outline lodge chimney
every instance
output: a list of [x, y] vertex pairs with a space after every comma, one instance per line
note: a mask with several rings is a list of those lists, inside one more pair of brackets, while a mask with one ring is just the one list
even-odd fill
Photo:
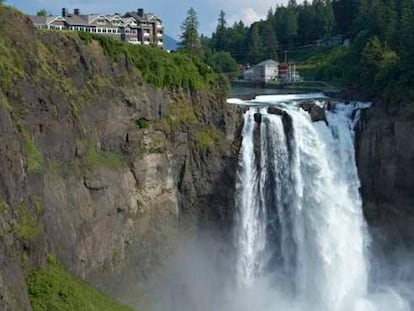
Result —
[[68, 12], [69, 11], [65, 8], [62, 8], [62, 17], [66, 17]]
[[79, 16], [80, 14], [80, 10], [81, 9], [77, 8], [75, 9], [74, 10], [74, 15]]
[[138, 16], [143, 17], [144, 15], [144, 10], [145, 9], [141, 8], [139, 10], [138, 8], [137, 14], [138, 12]]

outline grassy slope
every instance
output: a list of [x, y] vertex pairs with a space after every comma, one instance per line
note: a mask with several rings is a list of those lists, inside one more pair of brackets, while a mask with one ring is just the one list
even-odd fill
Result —
[[52, 258], [49, 258], [49, 264], [46, 268], [32, 272], [29, 276], [28, 281], [28, 290], [32, 305], [33, 311], [74, 311], [78, 310], [97, 311], [131, 311], [133, 310], [116, 302], [105, 295], [93, 289], [83, 282], [75, 278]]

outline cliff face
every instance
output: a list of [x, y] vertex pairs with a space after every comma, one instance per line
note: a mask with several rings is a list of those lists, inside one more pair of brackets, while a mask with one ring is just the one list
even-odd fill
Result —
[[[183, 233], [193, 235], [205, 224], [215, 223], [219, 230], [231, 221], [231, 217], [237, 149], [233, 144], [240, 122], [239, 114], [226, 105], [223, 93], [218, 82], [211, 84], [210, 88], [176, 88], [172, 90], [160, 90], [148, 84], [139, 70], [131, 64], [127, 56], [121, 56], [114, 62], [97, 41], [83, 42], [77, 35], [46, 32], [36, 33], [30, 23], [20, 14], [0, 6], [0, 195], [0, 310], [30, 310], [25, 280], [30, 269], [44, 265], [48, 255], [54, 255], [70, 271], [93, 285], [126, 300], [125, 288], [129, 286], [132, 295], [137, 296], [136, 288], [147, 282], [174, 252], [176, 240]], [[19, 36], [7, 30], [17, 25]]]
[[406, 232], [408, 237], [413, 235], [408, 232], [414, 223], [414, 198], [413, 194], [414, 184], [414, 138], [413, 134], [414, 124], [413, 111], [409, 104], [393, 103], [392, 105], [376, 104], [370, 109], [363, 113], [357, 136], [357, 158], [360, 177], [362, 185], [361, 189], [364, 205], [364, 211], [369, 222], [375, 227], [384, 227], [393, 228], [400, 232]]

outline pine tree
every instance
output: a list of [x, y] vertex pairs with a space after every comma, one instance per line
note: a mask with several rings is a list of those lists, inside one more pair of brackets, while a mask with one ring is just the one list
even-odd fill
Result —
[[259, 27], [258, 23], [254, 23], [251, 27], [249, 34], [248, 45], [248, 61], [253, 64], [255, 64], [263, 60], [263, 45], [261, 35], [260, 37]]
[[246, 52], [247, 40], [247, 36], [248, 30], [242, 21], [234, 22], [233, 26], [227, 29], [227, 39], [228, 49], [231, 53], [234, 58], [240, 63], [244, 63], [248, 62], [248, 56]]
[[181, 37], [180, 48], [189, 52], [197, 54], [200, 53], [201, 44], [199, 35], [198, 30], [199, 24], [197, 14], [195, 10], [191, 7], [187, 12], [187, 16], [181, 26], [182, 33]]
[[273, 24], [271, 21], [267, 20], [265, 23], [263, 31], [263, 36], [262, 34], [264, 49], [264, 57], [269, 59], [278, 60], [278, 43], [277, 41], [275, 29]]
[[334, 14], [332, 6], [331, 1], [327, 0], [326, 1], [320, 0], [314, 0], [312, 5], [314, 13], [314, 32], [317, 39], [330, 37], [332, 35], [334, 24]]
[[213, 42], [214, 48], [218, 51], [225, 50], [227, 45], [226, 42], [226, 37], [227, 23], [225, 17], [225, 12], [221, 9], [218, 20], [218, 25], [217, 25], [215, 34], [213, 34]]
[[37, 16], [44, 16], [42, 17], [47, 16], [47, 11], [44, 9], [42, 9], [37, 12]]
[[412, 0], [401, 0], [400, 27], [400, 49], [406, 63], [411, 65], [414, 61], [414, 25], [413, 21], [414, 15], [414, 5]]
[[315, 24], [314, 17], [314, 11], [312, 6], [305, 0], [303, 4], [298, 11], [298, 38], [299, 42], [304, 43], [309, 43], [317, 39], [314, 29]]

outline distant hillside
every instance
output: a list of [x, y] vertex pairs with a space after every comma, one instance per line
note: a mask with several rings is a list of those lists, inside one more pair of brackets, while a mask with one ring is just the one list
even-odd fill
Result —
[[167, 50], [176, 50], [178, 47], [178, 41], [171, 37], [167, 35], [165, 35], [164, 40], [164, 48]]

